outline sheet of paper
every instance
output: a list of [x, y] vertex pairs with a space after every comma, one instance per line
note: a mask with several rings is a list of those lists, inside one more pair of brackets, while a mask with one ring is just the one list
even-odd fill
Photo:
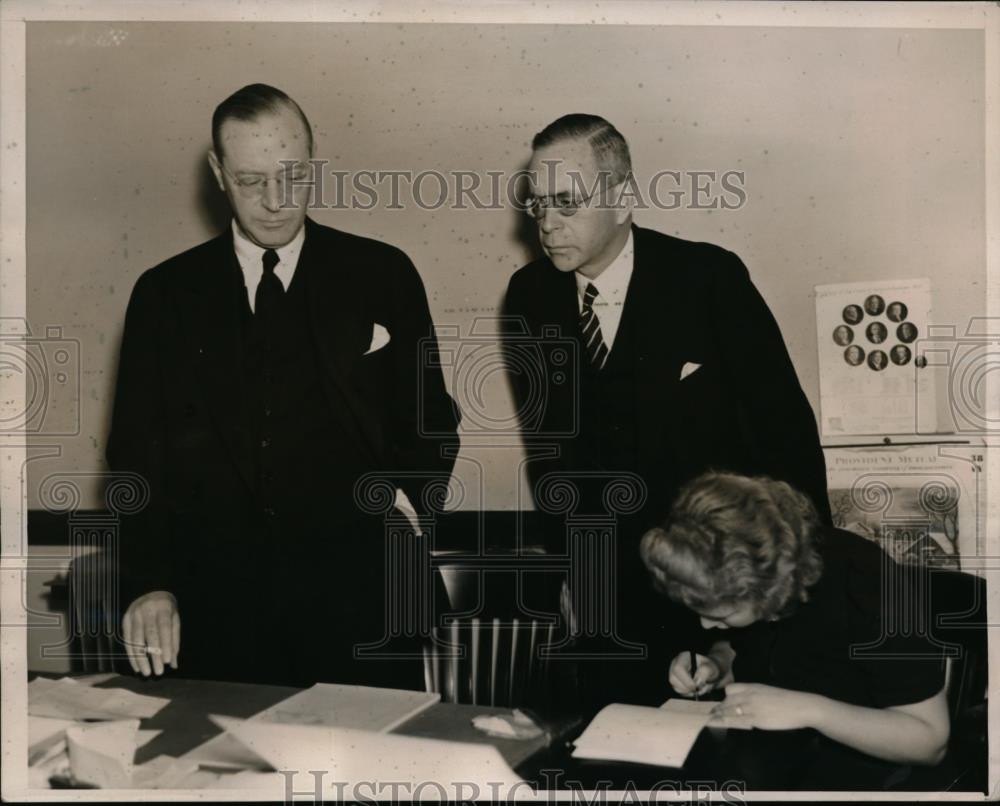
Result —
[[91, 686], [95, 686], [108, 681], [119, 675], [117, 672], [105, 672], [76, 676], [72, 678], [64, 678], [73, 680], [77, 685]]
[[660, 707], [660, 710], [668, 711], [678, 713], [682, 713], [704, 715], [710, 715], [719, 702], [711, 700], [693, 700], [678, 698], [666, 700]]
[[160, 755], [149, 761], [134, 768], [132, 778], [132, 786], [139, 789], [162, 789], [187, 788], [185, 785], [190, 776], [197, 772], [198, 766], [196, 762], [179, 759], [164, 755]]
[[[710, 700], [697, 701], [678, 698], [666, 700], [660, 707], [661, 710], [680, 713], [705, 715], [711, 717], [712, 712], [721, 702]], [[710, 721], [706, 727], [723, 729], [730, 728], [746, 730], [752, 729], [752, 725], [748, 724], [746, 720], [735, 718], [717, 718]]]
[[66, 739], [73, 778], [80, 783], [89, 784], [102, 788], [127, 788], [132, 786], [133, 760], [136, 748], [139, 721], [135, 719], [77, 725], [66, 729]]
[[28, 747], [29, 765], [35, 763], [35, 759], [39, 758], [54, 744], [64, 739], [65, 730], [78, 723], [72, 720], [33, 716], [28, 717]]
[[578, 758], [622, 761], [678, 768], [682, 766], [696, 739], [709, 720], [709, 712], [714, 703], [689, 703], [681, 706], [655, 708], [620, 704], [609, 705], [599, 712], [576, 742], [573, 756]]
[[[492, 794], [494, 787], [502, 795], [521, 780], [511, 769], [497, 749], [491, 745], [464, 743], [366, 731], [308, 725], [276, 724], [260, 720], [240, 720], [210, 715], [210, 719], [267, 761], [274, 770], [324, 770], [324, 794], [351, 800], [351, 785], [361, 782], [383, 781], [404, 782], [413, 785], [423, 782], [437, 782], [446, 788], [457, 782], [471, 783]], [[337, 791], [338, 782], [347, 783], [347, 791]], [[305, 785], [304, 779], [292, 783], [299, 789]], [[308, 775], [310, 789], [313, 779]]]
[[68, 677], [55, 681], [43, 678], [38, 678], [28, 684], [28, 715], [76, 720], [85, 719], [111, 720], [133, 718], [143, 719], [155, 716], [169, 701], [169, 699], [136, 694], [124, 689], [102, 689], [78, 684]]
[[[319, 683], [288, 698], [255, 715], [253, 719], [279, 724], [300, 724], [388, 732], [439, 701], [440, 694], [407, 690]], [[267, 770], [266, 762], [226, 733], [213, 738], [186, 754], [184, 758], [196, 760], [206, 766], [228, 769]]]
[[57, 742], [31, 761], [28, 769], [29, 789], [47, 789], [51, 787], [49, 779], [55, 776], [69, 779], [71, 775], [70, 765], [64, 733]]
[[388, 732], [440, 700], [440, 693], [337, 684], [319, 683], [292, 696], [261, 713], [258, 718], [281, 724], [306, 724], [384, 732]]

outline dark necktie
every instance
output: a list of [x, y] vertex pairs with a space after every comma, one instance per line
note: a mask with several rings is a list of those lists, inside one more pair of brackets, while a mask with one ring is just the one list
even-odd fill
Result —
[[265, 329], [268, 328], [283, 299], [285, 291], [280, 279], [275, 275], [275, 268], [280, 259], [276, 251], [272, 249], [267, 249], [262, 256], [263, 274], [258, 285], [255, 296], [255, 317]]
[[593, 303], [598, 294], [598, 290], [592, 283], [588, 283], [584, 295], [583, 304], [580, 316], [580, 324], [585, 352], [591, 364], [598, 370], [602, 369], [607, 359], [609, 351], [603, 340], [597, 316], [593, 309]]

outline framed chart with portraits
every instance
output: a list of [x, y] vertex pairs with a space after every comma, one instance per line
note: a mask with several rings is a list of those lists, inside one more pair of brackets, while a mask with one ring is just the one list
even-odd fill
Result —
[[931, 312], [930, 280], [914, 279], [820, 285], [816, 287], [817, 336], [820, 377], [820, 415], [821, 431], [824, 437], [837, 436], [928, 433], [936, 430], [936, 410], [933, 387], [926, 373], [922, 373], [925, 363], [918, 350], [920, 338], [925, 335]]

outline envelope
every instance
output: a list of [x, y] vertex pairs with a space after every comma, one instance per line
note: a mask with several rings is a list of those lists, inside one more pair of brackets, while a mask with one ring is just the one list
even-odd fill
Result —
[[680, 380], [682, 381], [690, 375], [699, 369], [703, 365], [693, 362], [686, 362], [682, 368], [680, 375]]
[[387, 329], [378, 323], [374, 323], [371, 341], [370, 345], [364, 355], [368, 355], [381, 349], [389, 343], [390, 339], [390, 335]]

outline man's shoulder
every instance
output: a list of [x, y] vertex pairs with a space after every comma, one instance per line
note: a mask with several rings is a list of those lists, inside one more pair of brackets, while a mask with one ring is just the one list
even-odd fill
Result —
[[536, 306], [544, 307], [565, 288], [566, 274], [558, 270], [547, 257], [544, 256], [523, 266], [514, 272], [509, 279], [505, 296], [505, 305], [508, 311], [523, 313]]
[[227, 230], [219, 235], [166, 259], [143, 272], [137, 281], [137, 285], [152, 286], [171, 282], [191, 272], [196, 271], [208, 261], [215, 259], [221, 250], [225, 248], [227, 243], [231, 245], [231, 236]]
[[315, 240], [315, 245], [320, 251], [333, 254], [340, 258], [354, 258], [368, 260], [375, 260], [380, 265], [385, 265], [380, 261], [401, 262], [410, 264], [410, 260], [403, 250], [389, 243], [369, 237], [359, 235], [317, 223], [310, 219], [306, 219], [307, 237]]
[[672, 267], [678, 270], [695, 270], [723, 266], [738, 258], [733, 252], [714, 243], [688, 240], [651, 229], [635, 227], [634, 232], [636, 254], [662, 264], [669, 261]]
[[542, 257], [523, 266], [515, 271], [511, 277], [509, 283], [511, 287], [542, 283], [558, 275], [558, 271], [547, 257]]

